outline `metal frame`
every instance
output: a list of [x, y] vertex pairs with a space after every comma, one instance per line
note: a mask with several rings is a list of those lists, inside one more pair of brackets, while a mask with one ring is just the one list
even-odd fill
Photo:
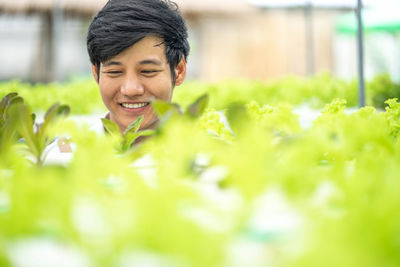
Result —
[[356, 12], [358, 31], [358, 63], [359, 83], [358, 87], [359, 93], [359, 106], [360, 108], [365, 106], [365, 88], [364, 67], [364, 41], [363, 30], [362, 9], [362, 0], [357, 0], [357, 7]]
[[[316, 7], [324, 9], [346, 9], [355, 10], [356, 14], [358, 29], [357, 45], [358, 53], [358, 78], [359, 84], [358, 88], [359, 100], [359, 107], [365, 106], [365, 96], [364, 51], [364, 44], [362, 16], [362, 12], [363, 4], [362, 0], [352, 0], [358, 2], [344, 2], [340, 5], [326, 4], [322, 5], [323, 2], [316, 4], [317, 1], [310, 0], [296, 1], [287, 0], [287, 1], [278, 2], [267, 0], [248, 0], [249, 3], [264, 9], [269, 9], [267, 8], [276, 9], [282, 8], [284, 9], [303, 8], [305, 12], [306, 24], [307, 55], [307, 65], [308, 75], [313, 74], [314, 70], [314, 62], [310, 62], [310, 60], [314, 61], [313, 52], [314, 54], [313, 39], [313, 28], [312, 9]], [[364, 0], [369, 3], [373, 1]]]

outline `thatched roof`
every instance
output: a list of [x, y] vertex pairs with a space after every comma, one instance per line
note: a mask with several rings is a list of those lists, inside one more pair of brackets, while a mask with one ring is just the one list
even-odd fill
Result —
[[[58, 5], [67, 13], [78, 15], [93, 15], [104, 6], [107, 0], [0, 0], [0, 12], [11, 13], [24, 13], [45, 12], [49, 12], [52, 10]], [[195, 14], [202, 13], [238, 13], [245, 12], [251, 9], [251, 7], [246, 0], [175, 0], [183, 13]]]
[[0, 11], [7, 13], [25, 13], [44, 12], [48, 12], [52, 11], [55, 7], [60, 6], [65, 12], [70, 13], [81, 15], [88, 15], [94, 13], [104, 5], [108, 0], [0, 0]]

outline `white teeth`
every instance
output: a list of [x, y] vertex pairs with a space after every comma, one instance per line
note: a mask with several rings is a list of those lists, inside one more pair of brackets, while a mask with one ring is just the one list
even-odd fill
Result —
[[122, 103], [121, 105], [126, 108], [134, 109], [136, 108], [140, 108], [145, 106], [149, 103], [136, 103], [132, 104], [128, 103]]

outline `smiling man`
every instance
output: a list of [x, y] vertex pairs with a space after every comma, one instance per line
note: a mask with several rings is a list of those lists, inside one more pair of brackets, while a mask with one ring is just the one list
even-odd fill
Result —
[[131, 123], [143, 114], [144, 118], [140, 129], [151, 129], [157, 125], [158, 119], [150, 103], [155, 100], [171, 101], [173, 88], [184, 81], [186, 73], [186, 62], [189, 51], [188, 36], [185, 22], [177, 7], [173, 2], [165, 0], [109, 0], [102, 10], [95, 16], [88, 30], [87, 47], [91, 62], [94, 77], [98, 84], [103, 101], [109, 111], [107, 118], [116, 123], [122, 132]]

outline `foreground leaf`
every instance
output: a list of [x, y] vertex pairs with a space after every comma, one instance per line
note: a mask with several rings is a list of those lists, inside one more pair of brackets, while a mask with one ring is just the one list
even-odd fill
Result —
[[138, 131], [140, 127], [144, 117], [143, 115], [141, 116], [129, 125], [123, 133], [123, 135], [125, 135], [129, 133], [134, 133]]
[[120, 138], [121, 138], [121, 134], [118, 125], [113, 122], [107, 119], [103, 118], [101, 119], [104, 127], [107, 133], [108, 133], [113, 136]]
[[122, 152], [129, 150], [137, 139], [138, 138], [144, 136], [150, 136], [154, 134], [156, 132], [153, 130], [145, 130], [141, 131], [133, 133], [128, 133], [124, 138], [124, 140], [122, 144]]
[[198, 117], [203, 114], [209, 103], [209, 96], [210, 95], [206, 94], [198, 98], [195, 102], [188, 106], [188, 107], [185, 113], [193, 117]]
[[181, 114], [180, 106], [177, 104], [173, 103], [169, 103], [162, 101], [155, 101], [151, 104], [154, 110], [159, 117], [163, 117], [168, 113], [172, 113], [172, 114], [176, 113], [177, 114]]

